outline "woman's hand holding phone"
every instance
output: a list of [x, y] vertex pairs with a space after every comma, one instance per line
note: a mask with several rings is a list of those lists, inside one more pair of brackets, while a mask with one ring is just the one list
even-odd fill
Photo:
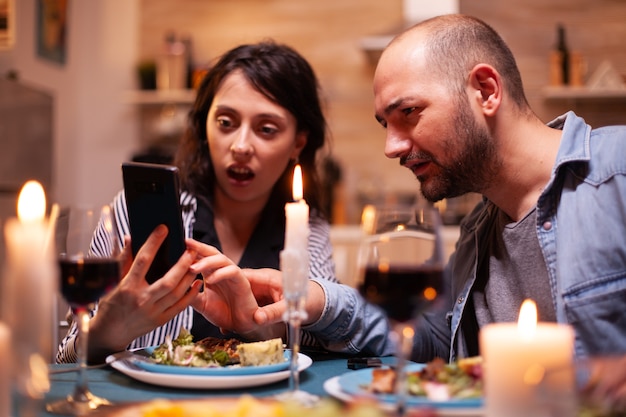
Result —
[[149, 236], [144, 244], [133, 258], [127, 239], [123, 255], [123, 267], [124, 277], [116, 288], [99, 301], [98, 312], [91, 321], [89, 356], [90, 361], [102, 361], [108, 354], [125, 349], [132, 340], [164, 324], [187, 307], [199, 294], [202, 282], [196, 280], [196, 274], [189, 269], [196, 260], [198, 255], [192, 250], [186, 250], [178, 260], [166, 274], [152, 284], [147, 282], [146, 275], [152, 262], [168, 233], [166, 226], [160, 224]]

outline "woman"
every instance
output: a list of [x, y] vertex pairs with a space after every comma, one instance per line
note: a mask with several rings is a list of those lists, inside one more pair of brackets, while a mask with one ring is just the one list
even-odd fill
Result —
[[[260, 340], [285, 336], [279, 255], [284, 245], [285, 223], [284, 205], [291, 200], [292, 171], [296, 161], [302, 166], [305, 198], [311, 209], [309, 245], [310, 277], [306, 310], [309, 318], [303, 323], [302, 345], [319, 346], [332, 351], [378, 355], [393, 353], [387, 339], [388, 327], [383, 314], [362, 300], [354, 289], [337, 282], [332, 261], [328, 222], [322, 217], [315, 166], [316, 152], [324, 146], [326, 125], [320, 103], [317, 80], [307, 61], [291, 48], [271, 42], [240, 46], [226, 53], [208, 73], [201, 84], [189, 118], [190, 123], [176, 157], [181, 176], [183, 219], [188, 237], [186, 252], [166, 275], [150, 286], [145, 280], [145, 272], [165, 235], [165, 227], [158, 227], [132, 261], [125, 250], [125, 277], [115, 289], [101, 300], [90, 325], [89, 361], [99, 361], [114, 351], [162, 344], [168, 334], [175, 338], [182, 328], [189, 329], [196, 340], [222, 334], [247, 340]], [[76, 332], [74, 326], [60, 345], [57, 362], [75, 361], [74, 345]], [[129, 234], [124, 196], [121, 192], [113, 201], [121, 236]], [[195, 280], [197, 273], [204, 277], [204, 291], [200, 292], [201, 283]]]

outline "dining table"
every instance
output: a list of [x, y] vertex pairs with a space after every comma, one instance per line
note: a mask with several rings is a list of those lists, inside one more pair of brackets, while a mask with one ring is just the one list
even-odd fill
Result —
[[[110, 365], [88, 366], [87, 375], [90, 390], [96, 395], [107, 399], [116, 405], [142, 402], [158, 399], [168, 399], [179, 400], [230, 397], [238, 397], [247, 394], [260, 398], [271, 398], [290, 389], [288, 377], [272, 383], [240, 388], [229, 388], [193, 389], [162, 386], [139, 381], [115, 369]], [[324, 388], [325, 381], [351, 371], [348, 367], [348, 360], [351, 356], [340, 354], [305, 350], [303, 353], [311, 358], [312, 364], [306, 369], [299, 373], [299, 389], [323, 398], [332, 398]], [[45, 397], [43, 403], [47, 403], [62, 399], [72, 393], [78, 376], [76, 364], [50, 364], [49, 369], [50, 388]], [[395, 360], [391, 357], [378, 358], [382, 364], [390, 364]], [[55, 415], [47, 412], [42, 404], [39, 415], [49, 417]]]
[[[245, 396], [261, 399], [277, 399], [291, 389], [288, 369], [277, 372], [244, 374], [234, 378], [223, 375], [213, 376], [194, 376], [182, 371], [172, 373], [160, 371], [152, 372], [150, 367], [163, 365], [151, 364], [144, 368], [137, 362], [126, 363], [128, 354], [136, 360], [136, 351], [127, 351], [108, 356], [106, 364], [88, 365], [86, 372], [89, 389], [94, 395], [104, 398], [111, 402], [114, 407], [104, 407], [96, 411], [93, 417], [140, 416], [136, 410], [146, 403], [155, 400], [171, 400], [177, 403], [234, 401]], [[394, 367], [396, 361], [393, 356], [379, 357], [359, 357], [309, 348], [302, 350], [298, 358], [299, 372], [299, 389], [329, 402], [348, 404], [362, 399], [363, 378], [371, 378], [373, 370], [378, 367]], [[46, 411], [45, 405], [65, 398], [73, 393], [76, 382], [79, 377], [77, 364], [48, 364], [48, 375], [50, 386], [43, 399], [24, 402], [22, 397], [13, 398], [11, 417], [46, 417], [59, 416]], [[441, 403], [418, 398], [408, 399], [407, 405], [413, 410], [412, 415], [446, 417], [485, 417], [482, 399], [452, 400]], [[395, 403], [395, 395], [380, 396], [369, 394], [381, 410], [390, 414]], [[408, 362], [407, 372], [413, 367], [420, 370], [423, 364]], [[119, 410], [133, 410], [128, 415]], [[347, 388], [352, 384], [352, 391]]]
[[[124, 417], [114, 411], [126, 408], [136, 409], [144, 403], [154, 400], [188, 401], [192, 400], [211, 401], [232, 400], [247, 395], [259, 399], [275, 399], [281, 394], [288, 392], [290, 388], [289, 377], [285, 376], [272, 382], [245, 386], [214, 386], [202, 388], [176, 387], [172, 385], [144, 382], [126, 372], [120, 372], [120, 367], [110, 362], [105, 364], [93, 365], [88, 366], [86, 371], [90, 392], [109, 401], [114, 405], [103, 409], [112, 411], [96, 412], [98, 417]], [[352, 380], [357, 373], [371, 372], [374, 367], [394, 367], [395, 357], [359, 357], [322, 351], [310, 351], [304, 350], [308, 362], [306, 367], [299, 372], [299, 388], [322, 399], [340, 403], [349, 403], [357, 399], [341, 392], [340, 380], [347, 379]], [[78, 377], [77, 364], [52, 364], [48, 365], [50, 387], [43, 399], [22, 405], [19, 398], [14, 398], [11, 417], [50, 417], [59, 415], [46, 412], [45, 405], [65, 398], [73, 392]], [[481, 399], [468, 402], [462, 400], [444, 405], [413, 408], [410, 416], [447, 417], [486, 417], [486, 411]], [[379, 402], [378, 406], [387, 412], [391, 410], [389, 403]], [[561, 413], [545, 412], [541, 416], [556, 416], [563, 417]], [[408, 366], [420, 367], [424, 365], [409, 362]]]

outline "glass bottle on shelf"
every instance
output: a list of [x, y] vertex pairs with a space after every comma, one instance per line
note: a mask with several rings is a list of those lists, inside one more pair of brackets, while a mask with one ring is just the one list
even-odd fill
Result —
[[570, 84], [570, 52], [566, 40], [565, 27], [560, 23], [557, 27], [557, 43], [551, 55], [551, 84], [557, 86]]

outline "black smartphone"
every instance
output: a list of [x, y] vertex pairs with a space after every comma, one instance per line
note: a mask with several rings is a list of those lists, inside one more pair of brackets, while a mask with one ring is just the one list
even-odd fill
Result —
[[178, 170], [175, 166], [134, 162], [124, 162], [122, 166], [124, 189], [129, 220], [133, 256], [137, 253], [148, 237], [158, 225], [164, 224], [168, 227], [169, 233], [159, 250], [146, 276], [146, 280], [151, 284], [164, 275], [178, 260], [185, 250], [185, 237], [181, 213], [180, 203]]

